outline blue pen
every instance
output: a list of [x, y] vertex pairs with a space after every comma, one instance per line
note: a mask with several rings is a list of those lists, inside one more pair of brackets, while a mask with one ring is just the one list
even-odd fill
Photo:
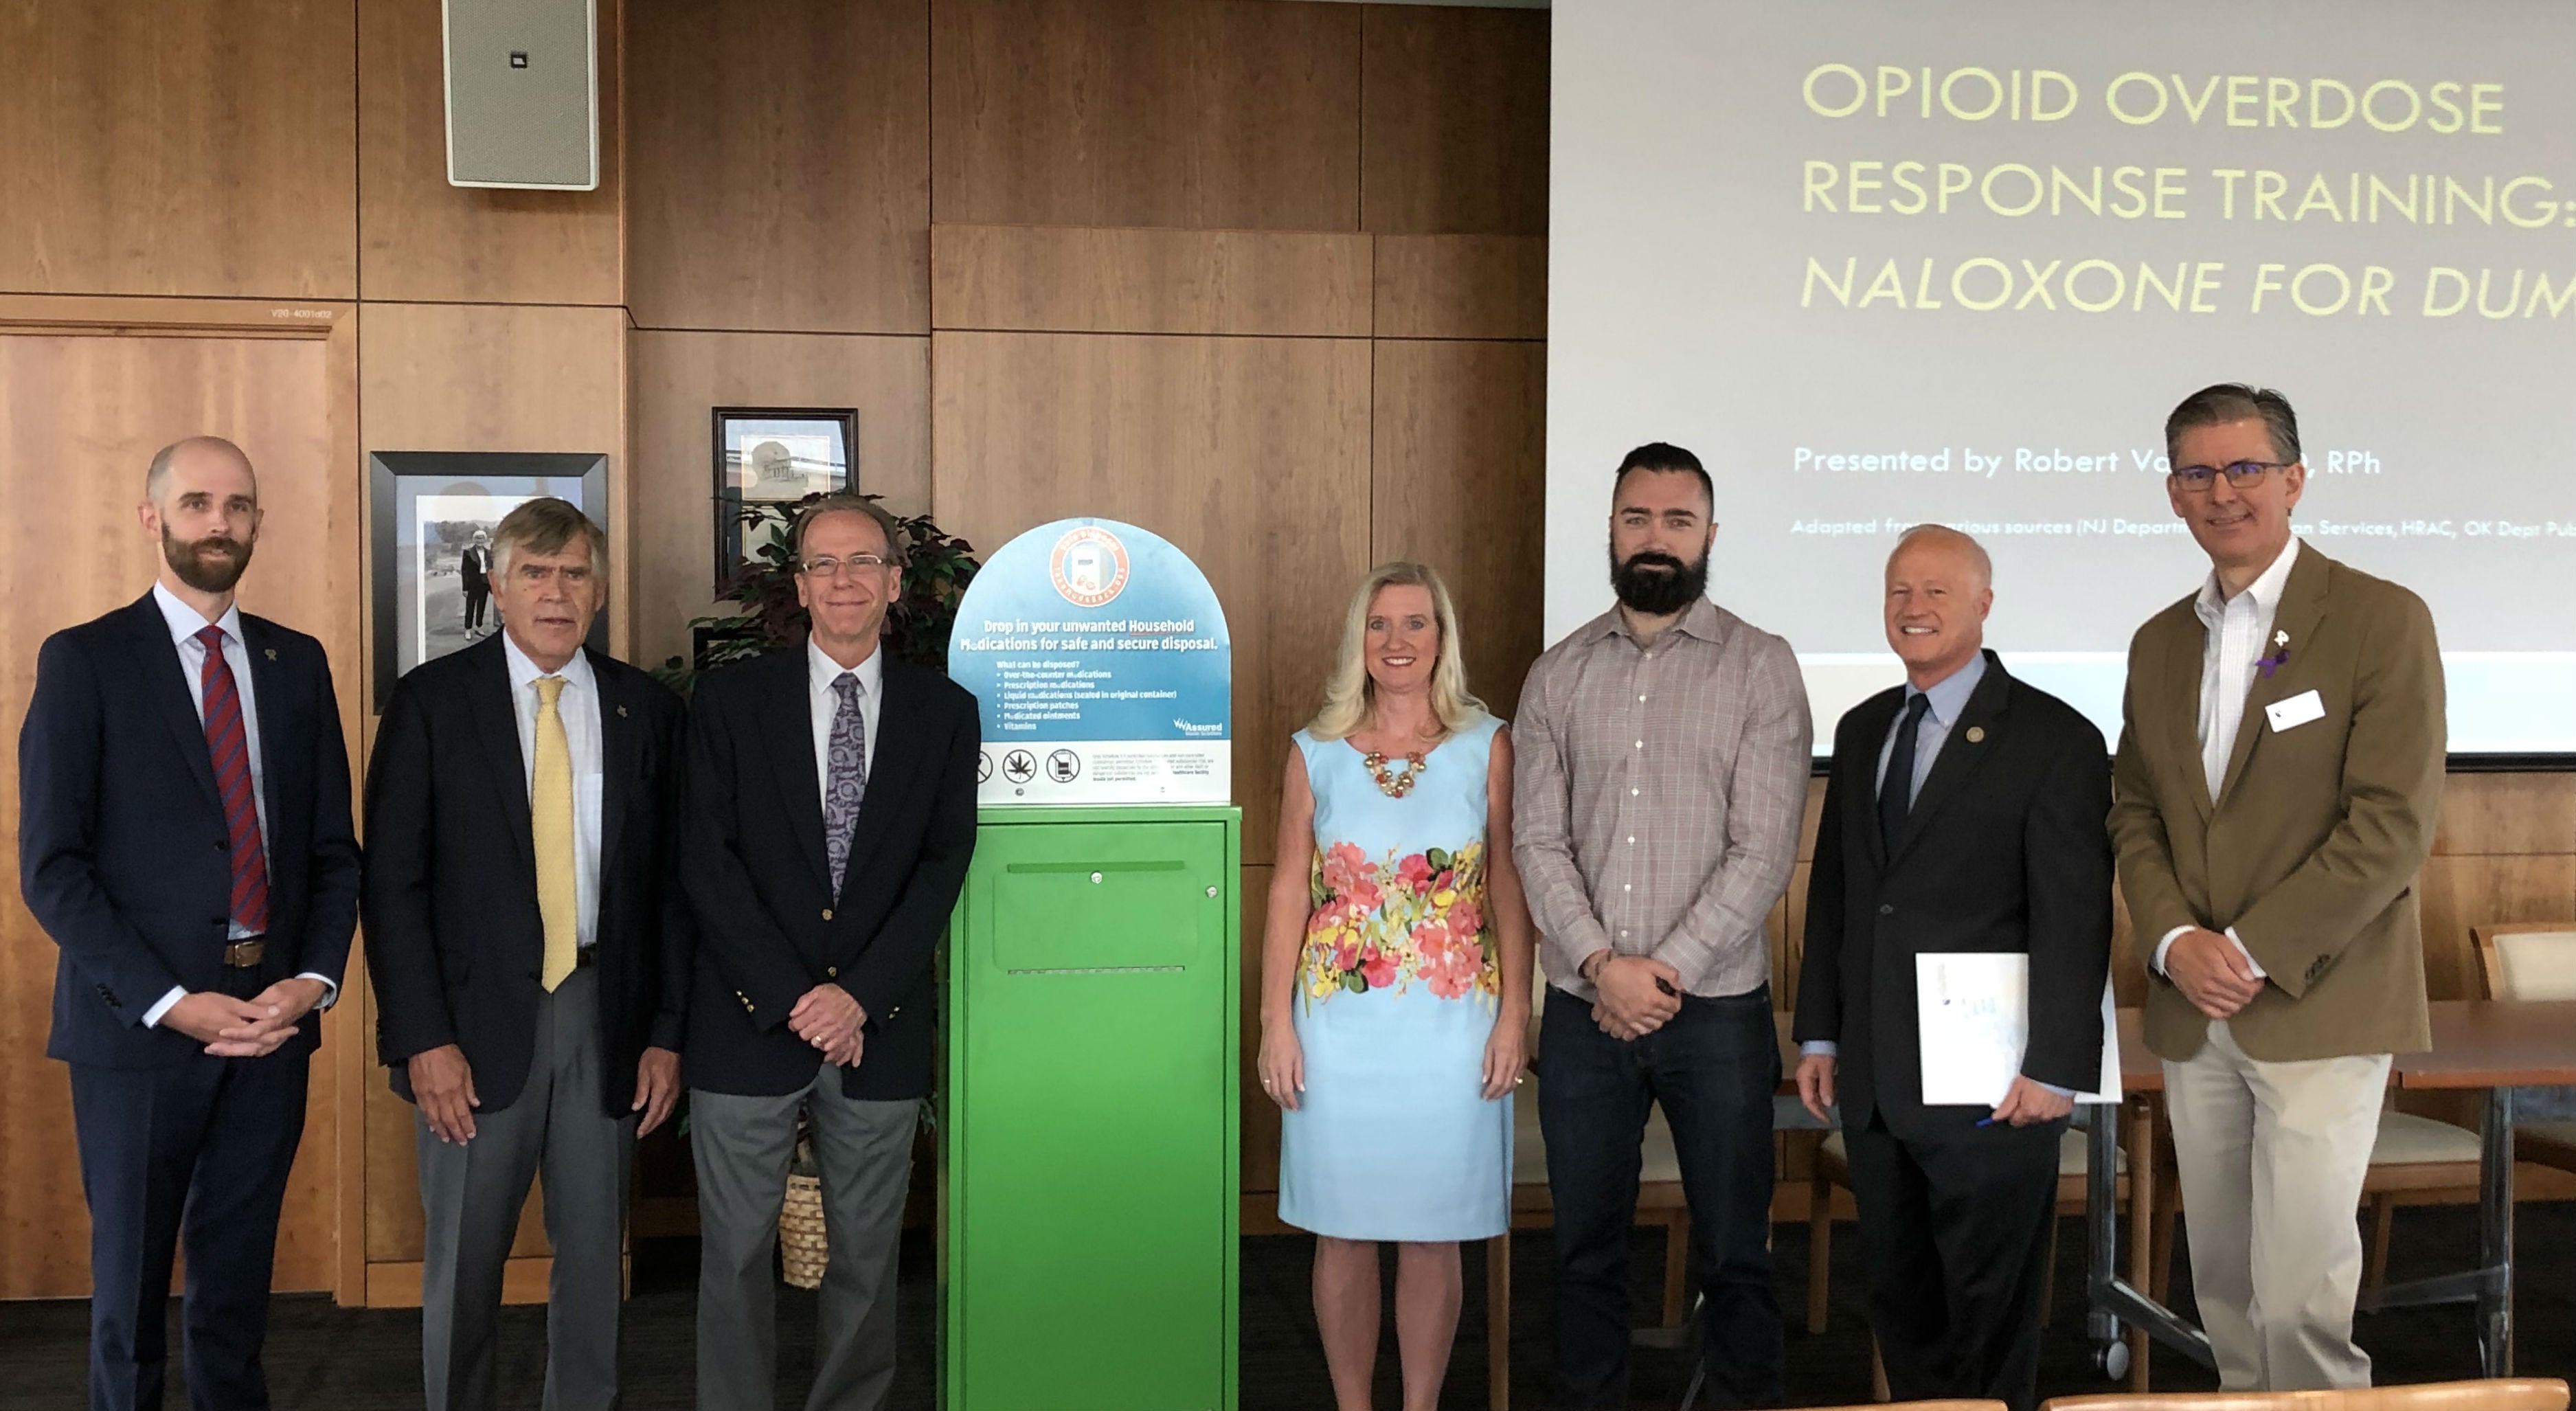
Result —
[[1980, 1119], [1974, 1124], [1978, 1127], [1984, 1127], [1994, 1125], [1997, 1119], [1990, 1115], [1989, 1117]]

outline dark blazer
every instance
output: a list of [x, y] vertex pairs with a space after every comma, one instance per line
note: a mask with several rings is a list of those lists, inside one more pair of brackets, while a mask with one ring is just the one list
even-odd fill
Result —
[[[20, 740], [20, 879], [28, 909], [60, 948], [47, 1054], [78, 1064], [134, 1069], [171, 1065], [201, 1052], [203, 1045], [169, 1027], [143, 1028], [142, 1017], [175, 985], [195, 992], [219, 987], [231, 892], [230, 844], [203, 730], [166, 620], [149, 592], [133, 604], [46, 638]], [[341, 977], [357, 915], [360, 855], [351, 822], [349, 773], [338, 702], [324, 650], [314, 638], [244, 612], [240, 618], [259, 726], [271, 920], [257, 977], [262, 985], [303, 973]], [[279, 1052], [309, 1054], [318, 1042], [319, 1018], [313, 1015]]]
[[1990, 651], [1985, 672], [1944, 742], [1891, 851], [1881, 841], [1876, 802], [1878, 756], [1904, 700], [1903, 688], [1886, 690], [1850, 710], [1839, 722], [1811, 872], [1794, 1037], [1838, 1043], [1837, 1094], [1845, 1127], [1865, 1127], [1874, 1111], [1902, 1138], [1973, 1126], [1986, 1108], [1922, 1104], [1915, 956], [1928, 952], [2026, 952], [2030, 957], [2030, 1033], [2022, 1072], [2035, 1080], [2081, 1092], [2097, 1080], [2103, 1036], [2100, 1011], [2112, 927], [2109, 757], [2101, 732], [2064, 702], [2012, 678]]
[[[367, 775], [364, 909], [370, 977], [377, 1000], [377, 1047], [397, 1093], [411, 1100], [406, 1063], [415, 1054], [452, 1043], [464, 1050], [483, 1109], [504, 1109], [522, 1092], [532, 1060], [545, 941], [538, 901], [527, 785], [502, 638], [497, 636], [419, 666], [399, 680], [380, 724]], [[677, 695], [636, 668], [596, 652], [587, 654], [601, 698], [602, 799], [596, 930], [603, 1104], [612, 1116], [629, 1112], [639, 1056], [647, 1046], [680, 1048], [695, 926], [676, 881], [685, 711]]]
[[840, 895], [831, 893], [813, 738], [807, 650], [801, 645], [702, 676], [695, 691], [689, 735], [689, 811], [681, 874], [701, 929], [685, 1061], [690, 1087], [732, 1094], [779, 1096], [811, 1083], [822, 1057], [786, 1025], [794, 1003], [816, 985], [837, 981], [868, 1014], [862, 1061], [842, 1074], [844, 1094], [863, 1100], [925, 1097], [931, 1088], [936, 989], [932, 962], [960, 891], [975, 842], [980, 722], [975, 697], [941, 675], [887, 657], [873, 766]]
[[460, 553], [459, 570], [462, 587], [469, 591], [488, 591], [488, 576], [491, 563], [491, 551], [469, 545]]

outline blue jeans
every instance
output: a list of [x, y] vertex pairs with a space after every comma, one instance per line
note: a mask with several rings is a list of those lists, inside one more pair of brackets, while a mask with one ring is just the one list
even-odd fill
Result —
[[1654, 1033], [1633, 1041], [1611, 1038], [1591, 1020], [1589, 1003], [1551, 987], [1546, 997], [1538, 1061], [1538, 1102], [1554, 1210], [1554, 1404], [1577, 1411], [1628, 1406], [1630, 1327], [1627, 1263], [1640, 1179], [1642, 1137], [1651, 1104], [1661, 1103], [1671, 1130], [1690, 1216], [1692, 1253], [1703, 1296], [1703, 1352], [1710, 1395], [1718, 1406], [1771, 1407], [1784, 1401], [1782, 1319], [1767, 1242], [1775, 1172], [1772, 1099], [1782, 1074], [1768, 987], [1747, 994], [1715, 998], [1684, 996], [1680, 1013]]

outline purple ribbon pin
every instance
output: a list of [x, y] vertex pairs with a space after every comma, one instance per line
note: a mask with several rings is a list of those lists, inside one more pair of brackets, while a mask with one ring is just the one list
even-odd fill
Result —
[[2273, 653], [2258, 659], [2257, 664], [2263, 678], [2268, 680], [2276, 670], [2286, 664], [2289, 659], [2287, 633], [2276, 633], [2274, 638], [2275, 648]]

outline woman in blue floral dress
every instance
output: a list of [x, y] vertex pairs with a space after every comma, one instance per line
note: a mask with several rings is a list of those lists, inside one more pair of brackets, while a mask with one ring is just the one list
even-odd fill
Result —
[[1376, 568], [1353, 599], [1325, 705], [1288, 758], [1264, 949], [1259, 1070], [1265, 1092], [1283, 1108], [1279, 1216], [1318, 1237], [1312, 1288], [1339, 1411], [1367, 1409], [1380, 1320], [1378, 1243], [1397, 1243], [1396, 1318], [1405, 1407], [1427, 1411], [1437, 1403], [1461, 1304], [1460, 1241], [1491, 1238], [1507, 1228], [1512, 1144], [1510, 1095], [1523, 1065], [1533, 955], [1531, 928], [1510, 854], [1510, 734], [1465, 690], [1454, 608], [1437, 575], [1425, 565], [1397, 562]]

